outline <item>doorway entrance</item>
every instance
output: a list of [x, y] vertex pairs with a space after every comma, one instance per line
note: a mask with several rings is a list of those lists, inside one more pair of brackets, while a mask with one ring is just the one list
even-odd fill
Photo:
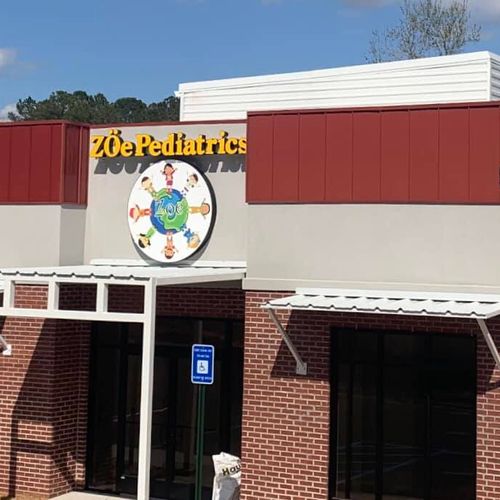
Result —
[[447, 500], [452, 499], [471, 500], [475, 498], [476, 385], [476, 359], [475, 338], [465, 336], [345, 330], [333, 332], [332, 403], [332, 453], [330, 486], [332, 498], [360, 500]]
[[[191, 500], [194, 496], [197, 390], [190, 380], [191, 348], [192, 343], [207, 343], [215, 346], [215, 384], [206, 388], [204, 472], [203, 482], [204, 498], [210, 498], [213, 470], [211, 455], [224, 451], [240, 456], [243, 355], [243, 323], [239, 321], [181, 318], [157, 318], [156, 334], [151, 459], [151, 496], [173, 500]], [[88, 448], [87, 453], [87, 488], [100, 491], [135, 494], [137, 490], [142, 335], [142, 330], [138, 325], [96, 323], [92, 334]]]

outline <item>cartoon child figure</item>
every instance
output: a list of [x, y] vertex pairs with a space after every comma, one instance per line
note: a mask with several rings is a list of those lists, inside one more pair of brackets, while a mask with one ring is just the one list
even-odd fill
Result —
[[200, 206], [194, 206], [189, 208], [191, 214], [192, 213], [193, 214], [198, 213], [204, 216], [204, 217], [209, 214], [211, 209], [209, 204], [204, 201]]
[[187, 240], [187, 244], [188, 248], [194, 249], [200, 246], [201, 240], [198, 234], [198, 233], [193, 232], [189, 229], [186, 229], [183, 234], [186, 238]]
[[151, 244], [151, 238], [155, 233], [156, 232], [155, 228], [151, 227], [146, 233], [140, 233], [139, 237], [138, 238], [138, 243], [139, 247], [144, 249], [145, 248], [150, 246]]
[[163, 174], [165, 175], [166, 180], [167, 192], [171, 192], [172, 191], [174, 179], [173, 176], [177, 169], [173, 167], [174, 166], [170, 163], [166, 163], [163, 170]]
[[129, 215], [136, 223], [141, 217], [149, 217], [151, 214], [151, 210], [152, 209], [148, 208], [143, 209], [136, 205], [134, 207], [130, 208]]
[[149, 193], [154, 200], [159, 200], [162, 198], [166, 197], [170, 198], [171, 196], [170, 191], [164, 188], [163, 188], [158, 191], [155, 190], [151, 178], [147, 177], [143, 177], [141, 181], [141, 185], [143, 189]]
[[197, 174], [193, 173], [188, 176], [188, 177], [185, 185], [182, 191], [182, 194], [186, 195], [189, 191], [191, 189], [197, 186], [198, 182], [199, 179]]
[[154, 190], [153, 184], [151, 178], [150, 178], [146, 176], [142, 178], [141, 183], [142, 188], [148, 192], [152, 197], [155, 197], [156, 193], [155, 188]]
[[164, 253], [165, 257], [169, 260], [173, 258], [175, 254], [178, 250], [175, 246], [173, 239], [173, 233], [169, 231], [166, 236], [166, 244], [164, 248]]

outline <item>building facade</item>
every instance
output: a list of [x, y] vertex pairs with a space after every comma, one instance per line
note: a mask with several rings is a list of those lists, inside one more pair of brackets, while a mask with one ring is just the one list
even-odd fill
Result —
[[2, 397], [0, 404], [0, 494], [11, 498], [49, 498], [73, 490], [184, 500], [191, 500], [195, 493], [197, 387], [190, 382], [191, 345], [201, 343], [215, 346], [215, 382], [207, 390], [202, 498], [211, 498], [211, 455], [224, 451], [242, 457], [241, 499], [480, 500], [500, 498], [499, 412], [500, 274], [497, 264], [500, 242], [495, 230], [500, 220], [500, 104], [491, 102], [412, 106], [252, 112], [245, 120], [97, 126], [61, 123], [17, 123], [0, 125], [4, 157], [0, 165], [0, 210], [6, 243], [0, 247], [3, 306], [0, 310]]

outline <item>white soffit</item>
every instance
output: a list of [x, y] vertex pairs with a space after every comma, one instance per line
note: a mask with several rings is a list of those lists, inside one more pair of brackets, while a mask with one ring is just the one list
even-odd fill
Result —
[[266, 309], [283, 310], [300, 310], [381, 314], [391, 314], [413, 316], [423, 316], [453, 318], [488, 319], [500, 314], [500, 295], [486, 294], [450, 294], [442, 293], [375, 290], [329, 289], [302, 289], [298, 288], [295, 295], [269, 301], [262, 306]]
[[21, 282], [43, 282], [56, 281], [62, 283], [66, 282], [81, 283], [90, 283], [105, 282], [111, 284], [142, 284], [154, 278], [158, 286], [192, 284], [207, 282], [228, 281], [244, 279], [246, 270], [244, 267], [208, 267], [176, 266], [169, 267], [151, 266], [114, 266], [92, 265], [45, 267], [0, 269], [0, 279]]

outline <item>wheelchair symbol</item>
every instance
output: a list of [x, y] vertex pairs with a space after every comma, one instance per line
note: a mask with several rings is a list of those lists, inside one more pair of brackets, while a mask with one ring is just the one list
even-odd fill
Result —
[[207, 360], [198, 360], [197, 365], [197, 372], [201, 374], [205, 374], [208, 373], [209, 365]]

